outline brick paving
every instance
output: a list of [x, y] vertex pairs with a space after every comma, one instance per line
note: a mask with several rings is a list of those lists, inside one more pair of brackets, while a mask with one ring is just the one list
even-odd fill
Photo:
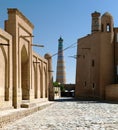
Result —
[[65, 100], [61, 100], [54, 103], [54, 104], [48, 107], [33, 114], [18, 120], [14, 122], [7, 125], [3, 128], [0, 130], [118, 130], [118, 104], [109, 103], [105, 103], [93, 101], [83, 101]]

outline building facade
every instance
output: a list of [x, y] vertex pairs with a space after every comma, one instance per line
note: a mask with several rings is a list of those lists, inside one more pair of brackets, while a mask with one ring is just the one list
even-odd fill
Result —
[[12, 8], [14, 9], [8, 9], [8, 20], [5, 21], [5, 30], [0, 29], [0, 73], [0, 110], [1, 108], [12, 107], [17, 108], [25, 106], [22, 104], [27, 103], [31, 103], [41, 99], [48, 99], [49, 95], [49, 85], [50, 79], [49, 66], [51, 66], [50, 60], [43, 57], [42, 57], [34, 52], [33, 52], [32, 48], [33, 42], [32, 38], [33, 36], [33, 30], [34, 26], [18, 9]]
[[92, 16], [91, 34], [88, 35], [82, 38], [78, 39], [77, 57], [76, 76], [76, 82], [75, 95], [77, 98], [80, 97], [104, 99], [113, 100], [118, 100], [118, 86], [113, 84], [115, 84], [118, 82], [118, 48], [118, 28], [114, 27], [114, 23], [113, 18], [111, 14], [107, 12], [102, 15], [98, 12], [94, 12], [91, 16]]

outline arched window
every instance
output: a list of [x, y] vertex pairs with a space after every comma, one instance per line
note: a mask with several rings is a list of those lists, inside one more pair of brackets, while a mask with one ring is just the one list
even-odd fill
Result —
[[92, 67], [96, 66], [95, 65], [95, 61], [93, 59], [92, 61]]
[[107, 32], [110, 32], [110, 25], [108, 23], [106, 28], [107, 30]]

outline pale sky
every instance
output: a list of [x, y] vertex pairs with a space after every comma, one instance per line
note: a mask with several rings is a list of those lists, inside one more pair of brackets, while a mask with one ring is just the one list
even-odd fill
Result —
[[[65, 48], [76, 42], [80, 38], [86, 36], [86, 35], [91, 33], [91, 14], [95, 11], [97, 11], [101, 13], [101, 15], [107, 12], [111, 13], [114, 19], [114, 23], [115, 27], [118, 26], [118, 0], [0, 0], [0, 28], [4, 29], [4, 22], [7, 18], [7, 8], [17, 8], [32, 22], [35, 27], [33, 32], [35, 37], [33, 38], [33, 42], [36, 43], [42, 44], [46, 47], [42, 48], [34, 48], [35, 51], [42, 56], [46, 53], [55, 54], [58, 50], [58, 40], [61, 35], [64, 40], [64, 48]], [[64, 52], [64, 56], [66, 68], [66, 75], [67, 83], [74, 83], [75, 81], [76, 69], [76, 59], [68, 57], [71, 56], [76, 55], [76, 46], [75, 48], [71, 48], [65, 51]], [[57, 60], [57, 56], [53, 57], [53, 61], [54, 81], [55, 81], [56, 70]]]

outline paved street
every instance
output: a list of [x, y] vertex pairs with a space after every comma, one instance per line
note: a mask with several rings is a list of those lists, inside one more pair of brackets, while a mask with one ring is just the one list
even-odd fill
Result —
[[4, 130], [118, 130], [118, 104], [104, 103], [97, 102], [93, 101], [74, 101], [64, 100], [66, 101], [61, 100], [54, 103], [54, 104], [44, 109], [17, 121], [10, 124], [3, 128], [1, 129]]

